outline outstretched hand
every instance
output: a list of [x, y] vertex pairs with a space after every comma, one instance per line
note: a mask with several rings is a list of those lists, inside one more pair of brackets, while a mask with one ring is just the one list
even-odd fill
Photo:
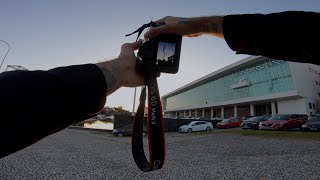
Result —
[[138, 73], [136, 69], [137, 63], [137, 58], [134, 53], [134, 51], [138, 49], [142, 43], [141, 39], [139, 41], [132, 43], [127, 43], [122, 45], [121, 50], [119, 57], [113, 60], [100, 63], [96, 64], [102, 71], [104, 75], [107, 85], [107, 95], [109, 95], [121, 87], [135, 87], [144, 85], [144, 77], [140, 74]]
[[223, 17], [214, 16], [210, 17], [188, 18], [176, 17], [168, 16], [163, 18], [156, 21], [154, 22], [158, 23], [162, 22], [166, 24], [158, 27], [153, 27], [147, 32], [143, 35], [147, 38], [152, 38], [157, 36], [160, 34], [174, 34], [181, 35], [189, 37], [195, 37], [199, 36], [203, 34], [213, 35], [218, 37], [223, 38], [222, 24], [223, 18]]

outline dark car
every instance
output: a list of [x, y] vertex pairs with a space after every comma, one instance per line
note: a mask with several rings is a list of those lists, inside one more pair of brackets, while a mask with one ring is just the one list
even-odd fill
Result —
[[242, 121], [247, 120], [255, 116], [244, 116], [240, 119], [242, 119]]
[[[122, 137], [123, 136], [131, 136], [133, 131], [133, 125], [131, 125], [133, 124], [129, 125], [119, 128], [113, 130], [113, 135], [116, 136]], [[147, 129], [144, 125], [143, 130], [143, 136], [146, 136], [147, 134]]]
[[301, 128], [302, 125], [307, 121], [308, 117], [307, 115], [303, 114], [283, 114], [279, 115], [274, 115], [266, 121], [260, 122], [259, 127], [259, 129], [263, 129], [280, 130], [288, 130], [294, 128]]
[[312, 116], [304, 125], [303, 123], [301, 130], [304, 131], [319, 131], [320, 129], [320, 115], [314, 115], [316, 116]]
[[241, 125], [242, 129], [259, 129], [259, 124], [260, 122], [268, 120], [271, 116], [267, 115], [265, 116], [255, 116], [243, 121]]

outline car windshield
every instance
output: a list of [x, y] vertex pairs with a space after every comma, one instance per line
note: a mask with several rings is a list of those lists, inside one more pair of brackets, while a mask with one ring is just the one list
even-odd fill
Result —
[[292, 116], [290, 115], [276, 115], [272, 116], [269, 120], [287, 120]]
[[320, 116], [313, 116], [307, 121], [312, 122], [320, 121]]
[[264, 116], [255, 116], [257, 117], [253, 117], [246, 120], [244, 121], [262, 121], [268, 119], [268, 117]]
[[230, 119], [223, 119], [221, 122], [227, 123], [225, 122], [230, 122]]

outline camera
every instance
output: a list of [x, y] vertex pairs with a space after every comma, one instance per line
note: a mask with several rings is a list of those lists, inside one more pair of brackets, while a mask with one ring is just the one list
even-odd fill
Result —
[[[181, 47], [182, 37], [181, 35], [169, 34], [162, 34], [154, 38], [151, 38], [144, 42], [141, 46], [138, 51], [138, 56], [141, 60], [143, 64], [150, 63], [154, 65], [155, 65], [155, 69], [157, 72], [161, 72], [174, 74], [178, 72], [179, 66]], [[143, 72], [143, 68], [141, 71]]]

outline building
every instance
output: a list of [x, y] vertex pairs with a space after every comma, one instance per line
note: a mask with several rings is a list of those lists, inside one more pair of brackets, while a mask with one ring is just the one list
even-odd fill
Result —
[[301, 113], [309, 115], [318, 113], [320, 104], [320, 67], [316, 65], [304, 63], [299, 63], [277, 60], [259, 56], [251, 56], [205, 76], [186, 85], [167, 94], [162, 97], [164, 112], [165, 117], [202, 117], [211, 119], [216, 117], [221, 118], [236, 116], [275, 114], [294, 113]]

